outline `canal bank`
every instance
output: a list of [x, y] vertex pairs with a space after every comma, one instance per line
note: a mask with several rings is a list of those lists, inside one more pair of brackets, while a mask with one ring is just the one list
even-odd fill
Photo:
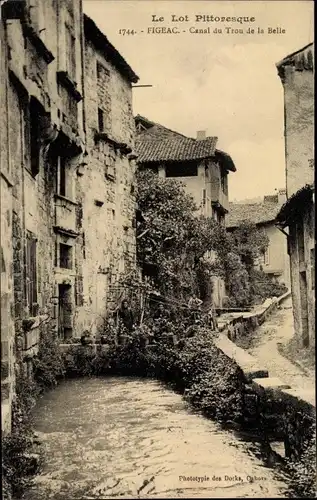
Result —
[[[224, 354], [223, 350], [216, 346], [216, 337], [207, 329], [199, 327], [190, 331], [190, 336], [181, 339], [176, 343], [173, 335], [162, 336], [161, 340], [148, 346], [143, 330], [136, 330], [124, 346], [113, 345], [91, 344], [83, 346], [68, 344], [62, 357], [56, 350], [53, 366], [56, 374], [57, 362], [64, 360], [64, 375], [76, 377], [72, 380], [60, 381], [55, 390], [47, 393], [38, 401], [37, 408], [41, 406], [41, 401], [57, 397], [64, 384], [73, 383], [69, 394], [64, 394], [57, 405], [51, 408], [52, 420], [59, 411], [59, 403], [64, 409], [65, 415], [70, 414], [68, 425], [73, 428], [72, 437], [76, 445], [78, 437], [77, 427], [88, 426], [87, 422], [82, 424], [76, 420], [76, 413], [92, 415], [97, 403], [91, 399], [89, 406], [85, 407], [84, 400], [88, 395], [82, 397], [82, 406], [76, 403], [76, 393], [81, 394], [82, 387], [98, 375], [103, 382], [105, 405], [98, 413], [102, 414], [104, 419], [108, 419], [108, 412], [111, 408], [107, 401], [108, 381], [119, 375], [126, 375], [130, 381], [136, 380], [136, 376], [142, 376], [140, 389], [146, 401], [149, 392], [148, 385], [153, 378], [170, 383], [179, 393], [174, 396], [184, 395], [190, 406], [183, 402], [192, 415], [194, 408], [209, 418], [205, 421], [223, 431], [216, 422], [227, 423], [233, 429], [239, 430], [243, 427], [244, 434], [229, 431], [240, 443], [241, 439], [258, 443], [254, 449], [254, 453], [263, 465], [275, 466], [273, 455], [268, 441], [276, 438], [275, 426], [276, 420], [283, 423], [282, 430], [284, 436], [288, 421], [284, 422], [285, 409], [281, 411], [281, 407], [270, 408], [275, 419], [268, 429], [263, 423], [267, 422], [267, 416], [261, 411], [267, 408], [268, 401], [262, 394], [256, 395], [252, 387], [250, 393], [245, 374], [235, 359]], [[202, 472], [191, 474], [185, 471], [182, 475], [185, 479], [199, 477], [202, 484], [212, 481], [213, 486], [220, 474], [207, 475]], [[67, 442], [63, 442], [60, 448], [56, 448], [57, 456], [63, 455], [65, 447], [71, 461], [76, 452]], [[37, 362], [37, 367], [42, 369], [35, 372], [37, 380], [52, 380], [43, 369], [43, 359]], [[118, 413], [133, 405], [128, 392], [126, 399], [121, 398]], [[229, 473], [223, 473], [223, 482], [235, 482], [237, 477], [241, 477], [235, 471], [231, 477]], [[46, 358], [52, 359], [51, 345], [49, 351], [46, 339], [39, 352], [46, 352]], [[99, 436], [100, 423], [95, 418], [94, 431], [94, 439]], [[50, 462], [54, 448], [47, 448], [45, 454]], [[82, 470], [82, 464], [74, 457], [76, 467]], [[162, 423], [164, 428], [166, 416], [161, 415]], [[39, 437], [45, 444], [46, 438], [41, 433]], [[211, 453], [215, 447], [208, 441]], [[113, 461], [109, 458], [109, 467], [113, 468]], [[296, 458], [296, 468], [300, 463], [300, 458]], [[290, 476], [284, 483], [288, 485], [291, 481]], [[191, 479], [188, 481], [198, 483], [198, 479]], [[102, 443], [99, 452], [103, 453]], [[272, 428], [274, 435], [269, 435]], [[182, 422], [178, 427], [182, 430]], [[66, 496], [54, 497], [62, 499]], [[136, 414], [141, 409], [137, 407]], [[135, 417], [134, 424], [138, 425]], [[50, 363], [50, 376], [52, 364]], [[64, 485], [69, 494], [68, 487]]]
[[278, 477], [273, 469], [266, 467], [260, 457], [260, 449], [256, 443], [245, 443], [232, 432], [194, 412], [182, 397], [157, 381], [123, 377], [95, 378], [65, 380], [56, 389], [45, 394], [38, 402], [33, 414], [35, 429], [45, 448], [46, 461], [42, 473], [35, 477], [33, 488], [23, 497], [27, 500], [53, 500], [152, 497], [169, 498], [182, 497], [213, 498], [220, 497], [233, 498], [242, 497], [283, 498], [287, 489], [287, 482]]

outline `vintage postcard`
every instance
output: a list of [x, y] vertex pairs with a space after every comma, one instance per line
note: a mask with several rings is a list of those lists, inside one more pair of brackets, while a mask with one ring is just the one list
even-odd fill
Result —
[[2, 498], [9, 500], [64, 500], [137, 498], [316, 498], [315, 305], [314, 83], [314, 2], [310, 0], [170, 0], [0, 0], [1, 304], [1, 370]]

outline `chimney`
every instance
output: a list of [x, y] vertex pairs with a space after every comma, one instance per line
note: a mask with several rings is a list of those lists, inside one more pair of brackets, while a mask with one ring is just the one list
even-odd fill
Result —
[[199, 130], [201, 131], [197, 131], [197, 137], [196, 135], [197, 140], [202, 140], [206, 139], [206, 130]]
[[278, 192], [278, 202], [282, 204], [284, 204], [285, 203], [287, 198], [286, 195], [286, 189], [279, 189]]

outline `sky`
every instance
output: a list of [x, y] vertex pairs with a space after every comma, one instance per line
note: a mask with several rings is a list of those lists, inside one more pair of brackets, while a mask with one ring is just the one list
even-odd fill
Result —
[[[217, 147], [230, 154], [238, 171], [229, 175], [229, 197], [231, 201], [273, 194], [276, 189], [285, 187], [284, 124], [283, 87], [277, 74], [276, 63], [286, 56], [313, 41], [313, 2], [309, 0], [265, 0], [235, 1], [193, 0], [189, 1], [169, 0], [83, 0], [84, 12], [91, 17], [126, 60], [140, 78], [138, 85], [153, 85], [149, 88], [133, 88], [133, 112], [189, 136], [195, 137], [198, 130], [206, 130], [207, 135], [218, 137]], [[235, 22], [196, 22], [196, 15], [206, 15], [217, 17], [254, 17], [255, 21], [242, 24]], [[147, 34], [148, 27], [179, 28], [180, 34]], [[205, 29], [209, 27], [211, 34], [189, 33], [189, 29]], [[188, 17], [189, 21], [172, 22], [171, 15]], [[239, 34], [226, 33], [225, 27], [244, 30]], [[165, 18], [163, 22], [152, 22], [152, 15]], [[134, 31], [134, 35], [121, 34], [123, 29]], [[279, 29], [279, 33], [268, 33], [268, 28]], [[248, 28], [254, 28], [255, 34], [247, 33]], [[214, 33], [215, 28], [222, 29], [222, 33]], [[265, 32], [258, 33], [258, 27]]]

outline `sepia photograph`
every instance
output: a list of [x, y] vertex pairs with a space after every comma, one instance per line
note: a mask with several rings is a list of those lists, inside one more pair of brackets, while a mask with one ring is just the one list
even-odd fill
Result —
[[316, 498], [315, 292], [314, 89], [314, 0], [0, 0], [1, 399], [2, 499], [7, 500], [55, 500], [213, 498]]

